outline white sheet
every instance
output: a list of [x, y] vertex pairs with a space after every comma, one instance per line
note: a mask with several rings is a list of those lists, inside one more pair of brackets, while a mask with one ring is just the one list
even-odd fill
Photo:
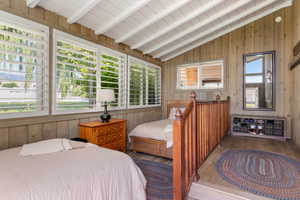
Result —
[[3, 151], [0, 151], [0, 199], [7, 200], [146, 200], [145, 191], [146, 182], [142, 173], [129, 156], [123, 153], [102, 148], [93, 145], [88, 147], [75, 150], [32, 156], [22, 156], [18, 155], [22, 148], [16, 148]]
[[173, 143], [172, 132], [173, 132], [172, 127], [172, 122], [174, 121], [167, 119], [163, 120], [160, 120], [146, 123], [138, 125], [137, 127], [130, 132], [129, 136], [136, 136], [141, 137], [154, 139], [158, 140], [162, 140], [167, 142], [167, 148], [168, 148], [172, 147]]

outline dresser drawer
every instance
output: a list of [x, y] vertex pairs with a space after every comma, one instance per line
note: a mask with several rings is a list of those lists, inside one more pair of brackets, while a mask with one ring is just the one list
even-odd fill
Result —
[[110, 134], [102, 134], [104, 135], [99, 134], [97, 137], [97, 141], [98, 145], [104, 145], [109, 143], [113, 143], [114, 141], [119, 140], [123, 138], [123, 134], [120, 130], [115, 132], [110, 132]]
[[97, 137], [109, 135], [118, 134], [124, 129], [124, 124], [122, 123], [115, 123], [117, 124], [112, 124], [108, 126], [106, 126], [100, 127], [95, 129], [95, 136]]

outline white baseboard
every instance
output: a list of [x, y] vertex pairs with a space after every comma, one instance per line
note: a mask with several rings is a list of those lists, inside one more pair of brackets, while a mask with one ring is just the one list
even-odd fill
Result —
[[[203, 183], [199, 182], [201, 183], [193, 183], [190, 190], [189, 195], [190, 198], [198, 200], [269, 200], [268, 198], [262, 197], [245, 192], [230, 192], [230, 189], [226, 189], [215, 186], [211, 186], [208, 184]], [[240, 193], [241, 195], [238, 194]]]

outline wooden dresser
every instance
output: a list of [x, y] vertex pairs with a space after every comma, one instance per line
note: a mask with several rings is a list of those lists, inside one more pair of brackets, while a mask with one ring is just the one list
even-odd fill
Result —
[[80, 137], [86, 139], [91, 143], [99, 145], [99, 146], [111, 149], [125, 152], [126, 146], [126, 120], [120, 119], [110, 119], [112, 120], [108, 123], [103, 123], [99, 121], [88, 122], [84, 123], [80, 123]]

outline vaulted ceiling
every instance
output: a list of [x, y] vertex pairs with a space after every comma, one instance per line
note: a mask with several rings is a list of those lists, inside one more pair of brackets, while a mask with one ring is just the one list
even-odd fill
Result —
[[168, 60], [205, 43], [241, 27], [280, 9], [291, 5], [293, 0], [27, 0], [27, 5], [30, 7], [40, 6], [46, 9], [57, 13], [67, 18], [69, 23], [78, 23], [90, 28], [97, 34], [103, 34], [112, 38], [118, 43], [124, 43], [128, 45], [133, 49], [141, 50], [144, 54], [149, 54], [164, 61]]

